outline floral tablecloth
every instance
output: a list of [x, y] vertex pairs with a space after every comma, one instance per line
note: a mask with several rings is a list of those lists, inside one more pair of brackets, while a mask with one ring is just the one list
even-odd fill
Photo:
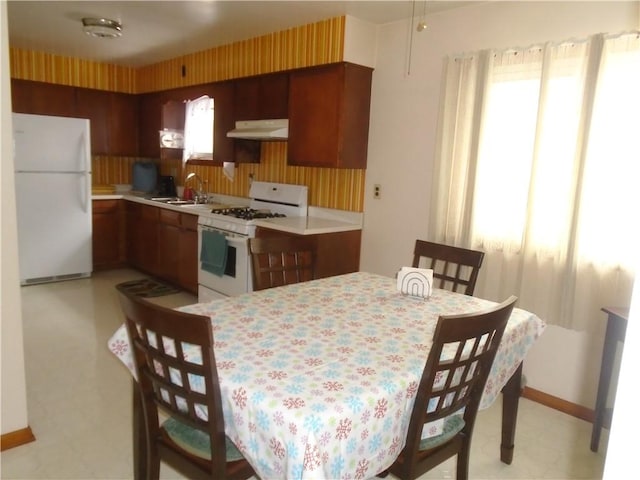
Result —
[[[361, 479], [373, 477], [392, 463], [403, 446], [417, 386], [427, 358], [438, 315], [474, 312], [492, 306], [494, 302], [436, 289], [428, 300], [405, 296], [397, 291], [394, 279], [364, 272], [359, 272], [183, 307], [179, 310], [210, 316], [213, 324], [217, 367], [222, 394], [226, 433], [240, 449], [262, 479]], [[481, 409], [490, 406], [544, 329], [544, 322], [527, 311], [515, 309], [511, 316], [484, 392]], [[124, 324], [109, 341], [109, 349], [133, 372], [133, 365]]]

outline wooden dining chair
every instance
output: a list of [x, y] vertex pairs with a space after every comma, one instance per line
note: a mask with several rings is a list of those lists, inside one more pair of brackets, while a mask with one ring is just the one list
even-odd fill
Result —
[[250, 239], [250, 251], [252, 259], [253, 281], [253, 289], [258, 290], [307, 281], [314, 279], [317, 247], [315, 238], [304, 236], [279, 236], [277, 237], [258, 237]]
[[[439, 317], [434, 334], [433, 342], [418, 388], [410, 419], [405, 446], [398, 457], [388, 470], [378, 475], [383, 477], [390, 472], [402, 480], [413, 480], [449, 458], [457, 455], [457, 480], [466, 480], [468, 476], [471, 439], [480, 402], [498, 347], [517, 298], [512, 296], [504, 302], [491, 309], [475, 313]], [[422, 435], [425, 424], [444, 418], [443, 431], [440, 435], [423, 439]]]
[[[159, 479], [161, 460], [189, 478], [228, 479], [243, 480], [255, 475], [255, 471], [225, 434], [221, 397], [213, 348], [213, 338], [210, 317], [194, 315], [162, 307], [120, 290], [119, 294], [120, 302], [126, 318], [125, 322], [131, 342], [137, 380], [142, 400], [146, 434], [148, 479]], [[169, 417], [160, 425], [159, 409]]]
[[[473, 295], [478, 275], [484, 256], [485, 252], [430, 242], [418, 239], [415, 243], [413, 261], [412, 266], [433, 269], [434, 287], [462, 293], [469, 295]], [[425, 262], [420, 261], [424, 258]]]

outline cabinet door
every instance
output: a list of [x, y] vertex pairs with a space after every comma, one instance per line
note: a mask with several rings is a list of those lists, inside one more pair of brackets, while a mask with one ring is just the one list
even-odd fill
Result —
[[293, 71], [290, 76], [289, 85], [289, 118], [288, 161], [289, 165], [342, 168], [366, 168], [371, 82], [371, 69], [351, 64], [341, 63]]
[[158, 248], [158, 242], [159, 208], [135, 203], [136, 202], [127, 202], [127, 212], [128, 258], [130, 263], [135, 267], [148, 273], [155, 275], [159, 275]]
[[76, 93], [74, 87], [43, 82], [38, 82], [16, 79], [11, 79], [12, 111], [20, 113], [61, 116], [72, 117], [76, 116]]
[[139, 140], [139, 152], [140, 156], [145, 157], [158, 158], [160, 155], [159, 136], [159, 132], [162, 128], [162, 107], [164, 100], [162, 93], [156, 92], [139, 95], [139, 129], [138, 134]]
[[260, 101], [259, 105], [261, 118], [266, 119], [273, 119], [288, 118], [289, 73], [279, 73], [262, 76], [260, 80]]
[[158, 218], [159, 208], [143, 205], [142, 208], [139, 228], [140, 232], [139, 239], [141, 243], [140, 247], [141, 253], [141, 266], [143, 270], [155, 275], [159, 274], [158, 243], [158, 227], [159, 223]]
[[141, 262], [141, 251], [142, 247], [141, 232], [139, 226], [142, 205], [132, 202], [127, 201], [125, 209], [126, 219], [126, 232], [127, 254], [127, 260], [130, 265], [137, 268], [140, 268]]
[[230, 162], [234, 161], [234, 144], [233, 139], [227, 137], [226, 133], [235, 127], [234, 112], [234, 87], [232, 82], [217, 82], [212, 85], [212, 96], [214, 100], [214, 147], [213, 158], [215, 163]]
[[263, 75], [234, 80], [235, 116], [235, 120], [249, 120], [264, 119], [287, 118], [288, 112], [288, 73], [275, 74]]
[[179, 263], [178, 268], [178, 283], [188, 291], [197, 294], [198, 284], [198, 269], [199, 257], [198, 250], [197, 215], [181, 214], [181, 220], [182, 228], [179, 241], [178, 253]]
[[159, 275], [170, 282], [176, 284], [178, 283], [179, 256], [180, 228], [171, 224], [160, 223], [158, 231], [158, 250], [160, 262], [159, 269]]
[[290, 80], [289, 113], [288, 163], [292, 165], [328, 167], [335, 167], [338, 163], [340, 127], [339, 123], [339, 111], [342, 91], [341, 86], [343, 77], [341, 69], [333, 67], [324, 67], [292, 72]]
[[138, 156], [138, 100], [136, 95], [125, 94], [92, 89], [76, 88], [77, 106], [76, 111], [78, 117], [91, 119], [91, 150], [93, 155]]
[[185, 123], [185, 100], [167, 100], [162, 106], [161, 125], [161, 129], [179, 130], [183, 132]]
[[94, 270], [120, 267], [124, 265], [125, 261], [124, 217], [123, 200], [94, 200], [92, 203], [92, 244], [93, 264]]
[[92, 89], [78, 88], [76, 90], [77, 106], [76, 111], [78, 117], [90, 119], [91, 153], [94, 155], [109, 155], [109, 114], [110, 92]]
[[115, 92], [111, 92], [109, 96], [109, 117], [108, 121], [109, 135], [109, 152], [111, 155], [134, 156], [138, 156], [138, 126], [139, 112], [138, 99], [136, 95]]

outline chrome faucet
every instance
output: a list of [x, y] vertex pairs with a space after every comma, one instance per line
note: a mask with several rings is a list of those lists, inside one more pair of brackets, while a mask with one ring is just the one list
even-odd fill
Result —
[[197, 203], [207, 203], [208, 199], [208, 194], [204, 191], [202, 179], [195, 173], [191, 172], [186, 176], [185, 181], [185, 185], [190, 179], [195, 178], [198, 183], [198, 188], [195, 192], [194, 197], [194, 201], [197, 205]]

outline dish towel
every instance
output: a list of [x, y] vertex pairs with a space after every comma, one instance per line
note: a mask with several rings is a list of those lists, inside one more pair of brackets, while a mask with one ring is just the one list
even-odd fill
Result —
[[225, 236], [220, 233], [212, 231], [202, 231], [202, 243], [200, 255], [200, 261], [203, 270], [221, 277], [224, 275], [227, 261], [227, 241]]
[[431, 269], [416, 268], [410, 267], [402, 267], [397, 276], [397, 288], [402, 294], [426, 299], [430, 297], [432, 292], [433, 276], [433, 270]]

